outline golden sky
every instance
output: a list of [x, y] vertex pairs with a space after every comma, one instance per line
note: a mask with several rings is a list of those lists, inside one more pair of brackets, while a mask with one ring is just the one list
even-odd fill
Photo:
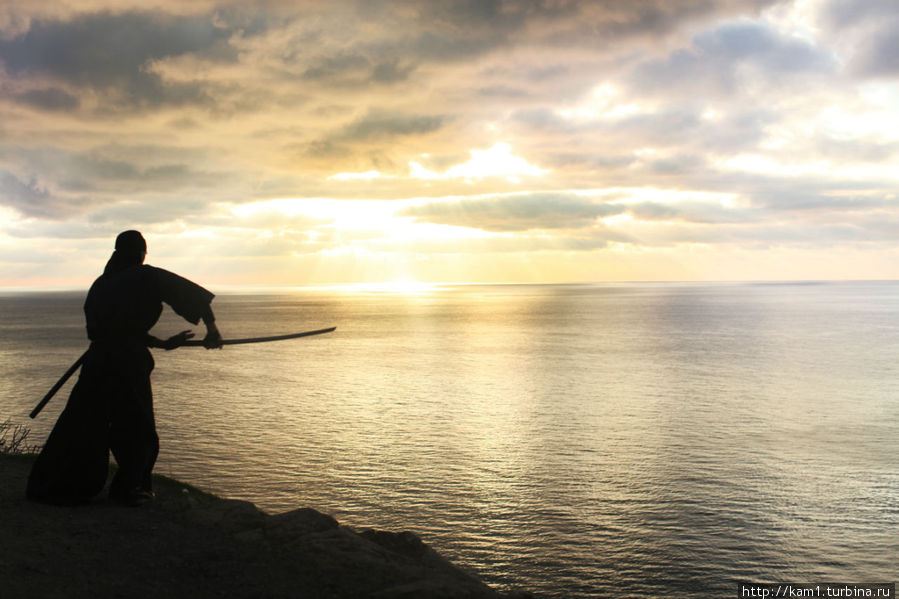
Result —
[[0, 287], [87, 286], [102, 269], [118, 231], [140, 229], [150, 243], [148, 261], [208, 285], [320, 285], [381, 282], [579, 282], [612, 280], [871, 279], [899, 277], [899, 36], [899, 4], [893, 0], [807, 0], [425, 1], [111, 1], [0, 2]]

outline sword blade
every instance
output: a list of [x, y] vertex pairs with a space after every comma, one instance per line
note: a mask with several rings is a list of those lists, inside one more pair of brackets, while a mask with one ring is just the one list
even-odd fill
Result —
[[[273, 336], [222, 340], [222, 345], [232, 345], [269, 342], [292, 339], [303, 337], [323, 334], [333, 332], [337, 327], [327, 328], [290, 334]], [[203, 347], [203, 340], [187, 340], [181, 347]]]

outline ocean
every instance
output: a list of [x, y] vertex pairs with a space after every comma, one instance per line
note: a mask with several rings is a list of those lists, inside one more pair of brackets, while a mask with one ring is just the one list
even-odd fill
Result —
[[[354, 527], [415, 532], [441, 553], [496, 587], [527, 589], [542, 597], [735, 597], [738, 582], [894, 582], [899, 574], [899, 282], [842, 282], [838, 283], [668, 283], [520, 286], [445, 286], [407, 294], [371, 291], [309, 290], [219, 295], [213, 305], [224, 337], [254, 337], [336, 326], [332, 334], [276, 343], [155, 352], [154, 393], [162, 448], [156, 471], [230, 497], [249, 500], [272, 513], [310, 506]], [[0, 293], [0, 419], [30, 425], [32, 441], [42, 442], [65, 403], [71, 381], [34, 422], [26, 417], [31, 408], [86, 347], [80, 292], [26, 294]], [[161, 338], [190, 327], [167, 310], [154, 332]]]

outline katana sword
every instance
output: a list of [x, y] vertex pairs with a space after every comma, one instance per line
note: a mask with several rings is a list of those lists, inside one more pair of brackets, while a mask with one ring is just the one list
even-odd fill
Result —
[[[337, 327], [331, 327], [322, 329], [284, 335], [222, 340], [222, 345], [232, 345], [269, 342], [299, 338], [333, 332]], [[79, 368], [87, 355], [87, 350], [70, 367], [30, 413], [30, 418], [34, 419], [57, 392]], [[188, 340], [177, 347], [204, 347], [204, 340]]]
[[[268, 342], [292, 339], [297, 338], [328, 333], [336, 330], [336, 326], [328, 328], [284, 335], [264, 337], [222, 340], [222, 345], [231, 345]], [[178, 347], [195, 347], [204, 345], [204, 340], [187, 340]]]

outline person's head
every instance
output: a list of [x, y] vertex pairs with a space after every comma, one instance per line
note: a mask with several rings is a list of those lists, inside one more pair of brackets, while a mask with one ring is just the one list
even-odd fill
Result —
[[129, 230], [121, 233], [117, 236], [115, 243], [115, 249], [104, 270], [104, 274], [116, 272], [128, 267], [143, 264], [147, 251], [147, 247], [146, 242], [140, 232], [133, 230]]
[[122, 256], [131, 259], [128, 261], [135, 261], [139, 259], [139, 263], [143, 263], [145, 257], [147, 252], [147, 244], [141, 233], [135, 230], [127, 230], [118, 235], [115, 242], [115, 251], [120, 252]]

